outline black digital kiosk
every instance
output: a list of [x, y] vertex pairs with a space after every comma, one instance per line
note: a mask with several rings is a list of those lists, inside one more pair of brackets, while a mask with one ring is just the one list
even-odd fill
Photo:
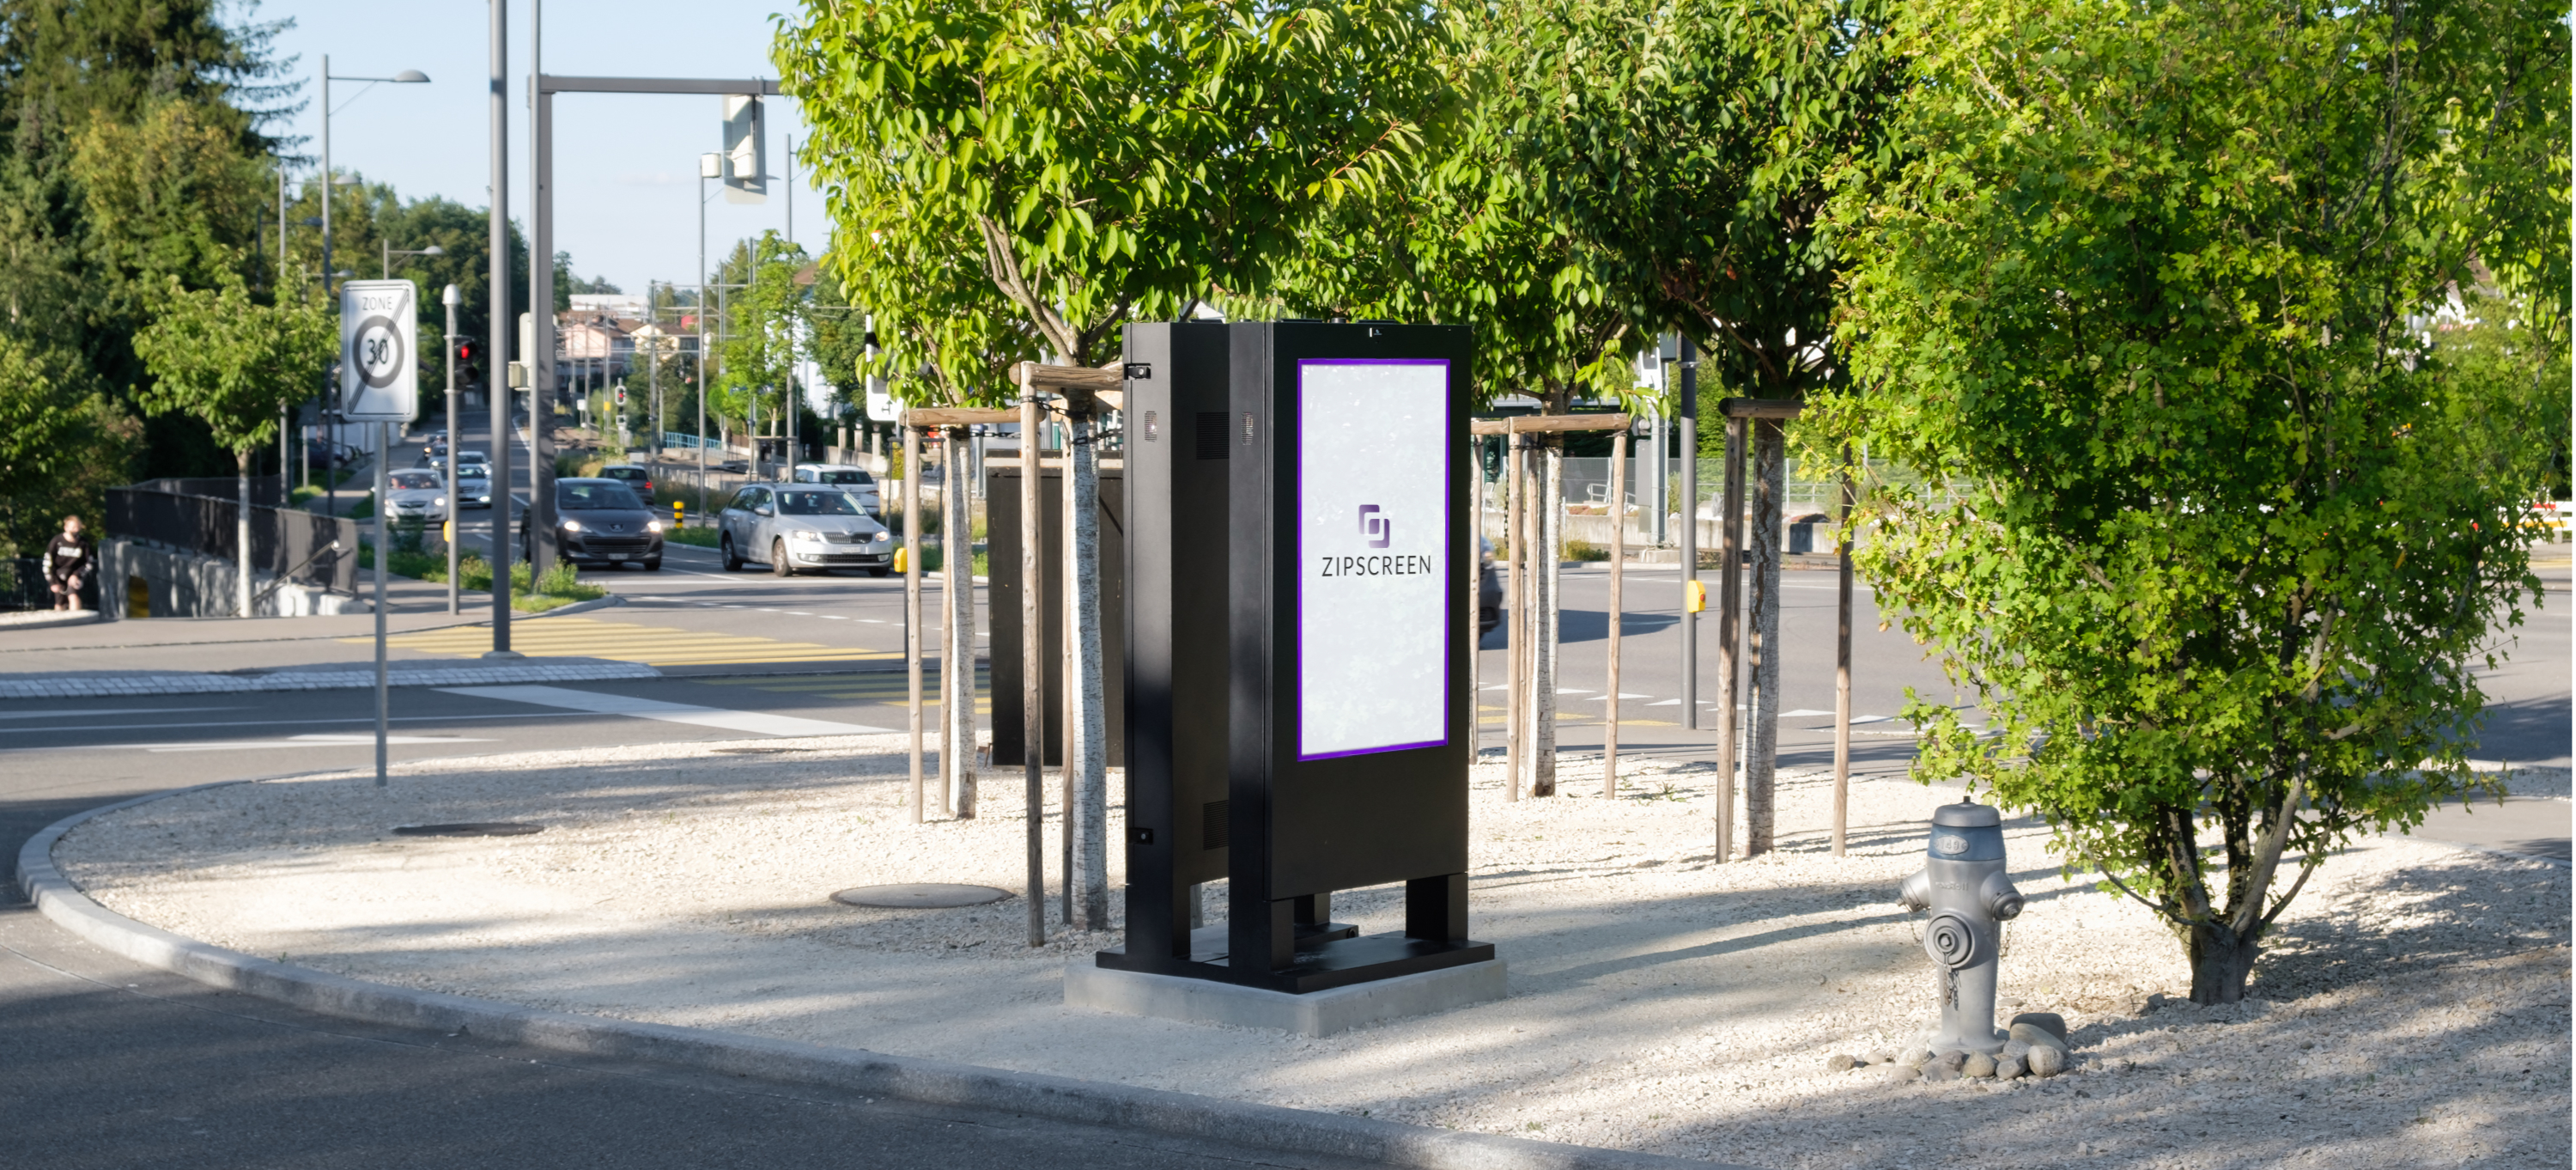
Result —
[[[1128, 515], [1126, 721], [1129, 833], [1126, 947], [1098, 954], [1099, 967], [1305, 993], [1491, 960], [1494, 947], [1467, 938], [1468, 746], [1473, 709], [1461, 604], [1475, 566], [1465, 464], [1471, 334], [1463, 327], [1375, 324], [1188, 322], [1130, 325], [1125, 332]], [[1405, 930], [1363, 937], [1329, 915], [1334, 892], [1399, 882], [1405, 885]], [[1191, 930], [1192, 885], [1229, 878], [1228, 924]]]

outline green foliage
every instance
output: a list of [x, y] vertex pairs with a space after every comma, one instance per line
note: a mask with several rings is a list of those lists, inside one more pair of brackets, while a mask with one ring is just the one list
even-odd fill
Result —
[[[1873, 448], [1963, 495], [1888, 487], [1864, 570], [1994, 716], [1990, 730], [1972, 734], [1947, 707], [1916, 702], [1923, 779], [1962, 776], [2053, 824], [2061, 853], [2095, 865], [2166, 915], [2193, 957], [2195, 999], [2239, 997], [2265, 930], [2299, 888], [2276, 889], [2282, 864], [2305, 874], [2354, 835], [2417, 824], [2433, 802], [2482, 786], [2463, 759], [2497, 620], [2515, 623], [2538, 593], [2519, 523], [2566, 426], [2566, 30], [2559, 11], [2510, 0], [2359, 4], [2078, 5], [2055, 0], [1982, 0], [1955, 11], [1917, 10], [1907, 33], [1920, 72], [1896, 134], [1918, 153], [1887, 189], [1851, 188], [1833, 210], [1853, 269], [1840, 322], [1862, 392], [1839, 404]], [[2520, 318], [2491, 345], [2431, 343], [2446, 290], [2497, 281], [2479, 313]], [[2556, 251], [2510, 275], [2479, 261], [2524, 246]]]
[[59, 528], [63, 515], [82, 514], [94, 524], [100, 519], [104, 488], [125, 482], [129, 453], [139, 435], [139, 425], [94, 393], [78, 393], [72, 380], [20, 342], [0, 332], [0, 556], [39, 546]]
[[1525, 392], [1541, 399], [1549, 413], [1565, 413], [1577, 397], [1624, 399], [1635, 391], [1628, 361], [1635, 346], [1628, 308], [1596, 275], [1601, 264], [1548, 213], [1513, 157], [1512, 112], [1529, 101], [1519, 55], [1526, 47], [1517, 27], [1496, 12], [1467, 8], [1438, 42], [1434, 68], [1444, 87], [1426, 119], [1426, 147], [1406, 182], [1385, 184], [1339, 205], [1284, 268], [1280, 299], [1299, 313], [1468, 325], [1474, 329], [1477, 399]]
[[188, 292], [171, 276], [157, 318], [134, 338], [134, 348], [150, 369], [154, 381], [139, 397], [148, 411], [185, 413], [207, 424], [218, 446], [234, 451], [246, 467], [250, 452], [277, 439], [281, 408], [306, 397], [323, 376], [338, 349], [338, 329], [332, 316], [317, 300], [290, 298], [275, 304], [257, 304], [237, 279], [213, 290]]
[[1512, 34], [1511, 134], [1522, 172], [1561, 228], [1585, 246], [1578, 255], [1645, 330], [1679, 329], [1704, 346], [1701, 380], [1742, 393], [1785, 398], [1831, 381], [1836, 369], [1823, 343], [1834, 306], [1835, 247], [1820, 221], [1836, 167], [1883, 167], [1895, 141], [1884, 129], [1901, 81], [1883, 34], [1894, 5], [1873, 0], [1499, 0], [1495, 20]]
[[1036, 3], [888, 0], [807, 8], [804, 24], [782, 23], [773, 52], [787, 86], [804, 101], [816, 133], [807, 159], [835, 195], [832, 204], [845, 280], [871, 296], [904, 264], [925, 287], [909, 299], [913, 319], [879, 322], [896, 368], [973, 364], [1039, 345], [1084, 365], [1099, 362], [1124, 320], [1181, 316], [1196, 299], [1260, 290], [1321, 209], [1382, 186], [1417, 140], [1413, 113], [1438, 87], [1424, 60], [1437, 26], [1426, 9], [1379, 0], [1042, 0]]
[[766, 433], [797, 396], [792, 395], [794, 365], [800, 358], [798, 343], [806, 315], [807, 287], [796, 283], [796, 274], [809, 262], [804, 252], [775, 232], [765, 232], [758, 240], [748, 241], [727, 266], [726, 280], [749, 286], [732, 290], [723, 307], [729, 323], [727, 340], [715, 344], [715, 375], [709, 398], [709, 414], [729, 421], [738, 433], [748, 431], [752, 409], [757, 405], [760, 428]]
[[[279, 71], [267, 54], [278, 24], [224, 25], [213, 0], [0, 0], [0, 138], [11, 145], [0, 159], [0, 330], [38, 354], [54, 355], [76, 389], [105, 396], [104, 422], [124, 413], [147, 376], [131, 345], [172, 277], [196, 289], [264, 275], [253, 256], [264, 220], [256, 214], [272, 184], [263, 159], [277, 144], [260, 130], [294, 89], [265, 83]], [[147, 474], [205, 474], [222, 464], [201, 428], [174, 416], [124, 439], [150, 439]], [[119, 454], [106, 462], [121, 469], [129, 460]]]

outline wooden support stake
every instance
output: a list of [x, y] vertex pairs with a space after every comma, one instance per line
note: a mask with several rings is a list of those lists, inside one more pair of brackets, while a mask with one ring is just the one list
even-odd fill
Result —
[[1467, 708], [1469, 715], [1468, 742], [1471, 766], [1479, 757], [1481, 749], [1481, 548], [1486, 509], [1481, 457], [1483, 439], [1470, 435], [1468, 468], [1470, 485], [1475, 497], [1474, 518], [1465, 549], [1464, 574], [1467, 597], [1464, 635], [1467, 640]]
[[1851, 657], [1853, 622], [1853, 572], [1849, 524], [1855, 501], [1855, 483], [1850, 468], [1850, 450], [1844, 449], [1845, 468], [1841, 478], [1838, 553], [1838, 621], [1837, 625], [1832, 854], [1838, 857], [1846, 855], [1848, 816], [1848, 787], [1850, 767], [1851, 685]]
[[1743, 547], [1741, 516], [1743, 510], [1748, 427], [1743, 417], [1726, 418], [1726, 438], [1719, 522], [1720, 598], [1720, 657], [1716, 834], [1716, 856], [1718, 865], [1731, 861], [1734, 830], [1735, 775], [1739, 755], [1737, 743], [1742, 721], [1739, 716], [1742, 645], [1740, 560]]
[[1076, 569], [1075, 529], [1076, 523], [1072, 425], [1069, 413], [1065, 417], [1059, 488], [1060, 522], [1059, 547], [1059, 666], [1061, 677], [1058, 784], [1060, 891], [1060, 920], [1070, 929], [1075, 923], [1075, 812], [1078, 741], [1076, 722], [1080, 718], [1081, 688], [1075, 642], [1080, 619], [1074, 580]]
[[[908, 723], [910, 735], [910, 768], [912, 784], [912, 821], [917, 824], [925, 819], [926, 790], [923, 762], [924, 751], [923, 639], [920, 531], [920, 432], [916, 427], [903, 427], [904, 474], [902, 487], [905, 569], [905, 599], [908, 688]], [[956, 746], [943, 742], [943, 757]]]
[[1040, 465], [1038, 448], [1039, 404], [1025, 364], [1021, 368], [1019, 426], [1021, 473], [1021, 581], [1024, 791], [1026, 822], [1026, 905], [1028, 946], [1044, 946], [1046, 935], [1043, 889], [1043, 814], [1045, 803], [1043, 776], [1043, 675], [1040, 542], [1042, 531], [1038, 514]]
[[1623, 627], [1624, 533], [1626, 499], [1625, 482], [1628, 436], [1624, 431], [1614, 434], [1610, 461], [1608, 501], [1611, 527], [1607, 665], [1608, 693], [1605, 705], [1604, 796], [1615, 798], [1618, 794], [1617, 763], [1620, 720], [1621, 653]]
[[1507, 653], [1508, 669], [1506, 781], [1504, 797], [1507, 802], [1519, 800], [1523, 764], [1527, 757], [1527, 725], [1531, 715], [1525, 694], [1528, 671], [1528, 645], [1531, 632], [1523, 566], [1528, 545], [1529, 487], [1526, 474], [1526, 441], [1515, 437], [1507, 437], [1507, 473], [1510, 485], [1507, 500], [1508, 573], [1507, 594]]

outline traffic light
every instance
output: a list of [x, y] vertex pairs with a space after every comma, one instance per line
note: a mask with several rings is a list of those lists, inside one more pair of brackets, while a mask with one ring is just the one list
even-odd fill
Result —
[[460, 385], [479, 385], [482, 381], [482, 346], [470, 338], [460, 336], [451, 339], [454, 349], [454, 359], [459, 375], [458, 380]]
[[615, 388], [615, 404], [622, 408], [627, 404], [627, 389], [621, 381]]

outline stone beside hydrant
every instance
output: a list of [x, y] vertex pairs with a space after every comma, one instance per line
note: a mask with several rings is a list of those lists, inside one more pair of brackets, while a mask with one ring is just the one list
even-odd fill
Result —
[[1936, 1056], [1951, 1057], [1972, 1054], [1990, 1058], [2002, 1052], [2011, 1037], [1995, 1026], [2001, 923], [2020, 914], [2025, 901], [2008, 877], [1999, 811], [1988, 805], [1962, 803], [1941, 806], [1934, 815], [1926, 868], [1901, 884], [1898, 901], [1911, 912], [1931, 912], [1923, 935], [1924, 947], [1940, 970], [1943, 990], [1941, 1024], [1926, 1045]]

